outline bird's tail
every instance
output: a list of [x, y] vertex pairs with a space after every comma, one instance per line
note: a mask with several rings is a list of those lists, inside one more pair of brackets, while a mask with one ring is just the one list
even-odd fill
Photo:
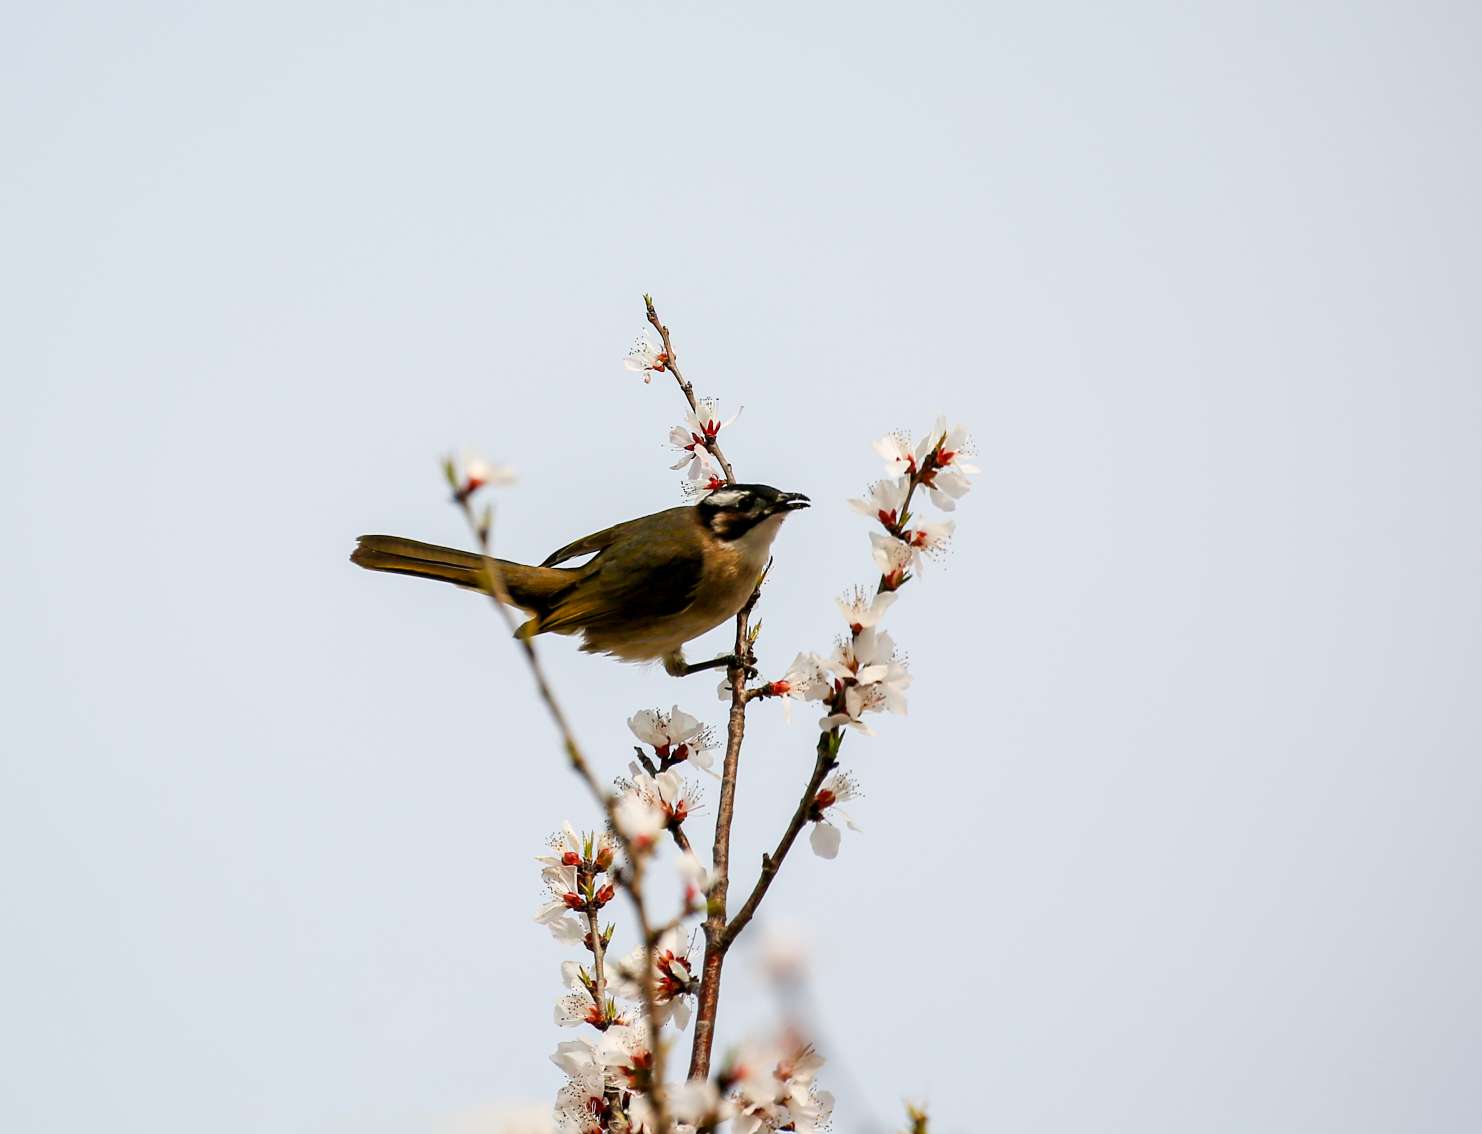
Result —
[[482, 591], [488, 590], [488, 577], [485, 571], [486, 560], [497, 567], [502, 583], [514, 605], [536, 614], [547, 612], [555, 598], [572, 584], [580, 569], [533, 567], [459, 550], [386, 535], [362, 535], [351, 555], [351, 561], [367, 569], [435, 579]]

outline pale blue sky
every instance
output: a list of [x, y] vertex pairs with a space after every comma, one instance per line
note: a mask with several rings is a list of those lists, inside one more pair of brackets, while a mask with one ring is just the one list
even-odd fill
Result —
[[[620, 367], [652, 290], [701, 390], [747, 406], [727, 448], [743, 475], [809, 493], [818, 504], [782, 532], [761, 652], [768, 669], [831, 641], [836, 591], [870, 575], [865, 525], [843, 505], [877, 473], [871, 438], [946, 413], [974, 426], [984, 470], [949, 563], [906, 593], [890, 620], [916, 671], [910, 716], [847, 748], [866, 793], [837, 862], [799, 855], [773, 891], [771, 918], [812, 926], [817, 997], [861, 1096], [841, 1083], [840, 1131], [925, 1096], [948, 1131], [1457, 1131], [1479, 1110], [1482, 525], [1477, 10], [1464, 4], [1128, 5], [107, 4], [13, 6], [0, 30], [0, 373], [4, 378], [6, 744], [0, 766], [0, 1126], [9, 1131], [440, 1132], [495, 1101], [550, 1097], [560, 950], [530, 919], [540, 892], [530, 859], [563, 817], [591, 820], [497, 622], [468, 595], [357, 571], [344, 558], [363, 530], [462, 541], [435, 467], [444, 449], [473, 445], [523, 472], [500, 509], [505, 552], [535, 559], [574, 535], [678, 501], [662, 443], [680, 400]], [[582, 656], [558, 640], [546, 654], [589, 748], [618, 773], [634, 709], [677, 702], [720, 722], [712, 684]], [[736, 858], [747, 877], [807, 774], [812, 735], [760, 712], [745, 762]], [[734, 999], [721, 1014], [722, 1045], [766, 1010]]]

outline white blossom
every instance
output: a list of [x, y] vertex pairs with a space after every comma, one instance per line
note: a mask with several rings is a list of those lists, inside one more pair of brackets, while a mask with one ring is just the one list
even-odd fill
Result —
[[[562, 831], [549, 841], [554, 854], [537, 857], [536, 861], [545, 866], [576, 866], [585, 860], [586, 846], [582, 837], [569, 821], [563, 821]], [[605, 852], [610, 854], [614, 848], [611, 837], [605, 832], [593, 837], [592, 856], [594, 860], [600, 858]]]
[[903, 540], [913, 551], [924, 557], [933, 557], [944, 551], [955, 529], [955, 521], [948, 520], [943, 522], [931, 522], [917, 523], [909, 530], [902, 533]]
[[708, 890], [710, 883], [710, 874], [692, 850], [681, 853], [676, 863], [676, 867], [684, 887], [687, 904], [693, 906], [699, 903], [702, 897]]
[[560, 1042], [556, 1050], [550, 1057], [552, 1062], [571, 1078], [599, 1088], [602, 1081], [601, 1070], [593, 1044], [585, 1038]]
[[714, 473], [711, 464], [711, 456], [705, 444], [704, 438], [693, 433], [684, 426], [676, 426], [669, 432], [669, 445], [680, 453], [679, 458], [670, 467], [675, 470], [685, 468], [687, 480], [691, 482], [713, 479]]
[[916, 552], [907, 544], [891, 535], [871, 532], [872, 557], [886, 583], [888, 589], [893, 590], [904, 582], [916, 558]]
[[701, 398], [696, 401], [695, 407], [686, 416], [686, 423], [692, 436], [701, 438], [707, 443], [715, 440], [719, 432], [728, 427], [737, 419], [742, 411], [738, 408], [735, 414], [724, 420], [720, 419], [718, 398]]
[[665, 816], [666, 826], [680, 823], [703, 808], [698, 787], [685, 780], [677, 770], [671, 768], [654, 776], [643, 771], [636, 764], [630, 763], [631, 790], [637, 793], [647, 805], [658, 810]]
[[920, 482], [927, 490], [933, 503], [944, 511], [954, 511], [956, 502], [971, 489], [970, 476], [978, 474], [981, 469], [963, 458], [972, 455], [973, 451], [967, 428], [961, 424], [948, 428], [944, 417], [939, 417], [932, 432], [917, 454], [917, 459], [923, 471]]
[[635, 791], [630, 790], [619, 799], [613, 810], [614, 827], [639, 853], [651, 849], [659, 836], [667, 827], [668, 820], [662, 809]]
[[885, 461], [885, 476], [893, 478], [914, 474], [917, 467], [917, 458], [911, 447], [909, 435], [902, 432], [893, 432], [880, 438], [873, 443], [873, 448]]
[[[681, 943], [677, 931], [671, 929], [664, 934], [655, 946], [653, 974], [656, 1023], [660, 1025], [673, 1021], [680, 1030], [686, 1028], [691, 1015], [691, 1000], [698, 991], [699, 979], [689, 945]], [[613, 967], [612, 985], [616, 994], [641, 1003], [644, 997], [643, 976], [647, 961], [647, 950], [640, 945]]]
[[716, 440], [719, 432], [734, 422], [741, 411], [721, 421], [716, 398], [697, 399], [695, 406], [687, 415], [684, 423], [672, 428], [669, 435], [669, 444], [680, 453], [680, 457], [671, 467], [675, 469], [687, 467], [687, 477], [691, 482], [712, 476], [710, 447]]
[[887, 634], [874, 635], [873, 630], [866, 630], [852, 643], [842, 643], [831, 663], [847, 682], [843, 692], [843, 706], [821, 720], [818, 727], [825, 730], [846, 725], [868, 735], [873, 735], [873, 729], [861, 719], [865, 713], [885, 711], [905, 715], [907, 707], [904, 691], [912, 682], [904, 661], [896, 654]]
[[837, 727], [850, 727], [864, 735], [875, 736], [875, 730], [861, 718], [869, 709], [870, 699], [866, 696], [865, 691], [874, 687], [851, 685], [844, 690], [844, 705], [832, 713], [820, 719], [818, 726], [820, 730], [827, 731]]
[[625, 369], [642, 374], [645, 383], [650, 383], [654, 372], [665, 372], [669, 360], [662, 347], [661, 343], [654, 338], [652, 332], [646, 330], [636, 339], [624, 362]]
[[553, 1115], [556, 1125], [557, 1134], [595, 1134], [601, 1128], [595, 1116], [596, 1110], [604, 1104], [604, 1086], [599, 1077], [595, 1086], [583, 1080], [572, 1078], [557, 1093]]
[[896, 593], [891, 591], [872, 591], [857, 587], [835, 600], [851, 631], [855, 633], [878, 624], [886, 611], [896, 598]]
[[841, 821], [852, 830], [859, 831], [858, 827], [839, 804], [860, 797], [857, 783], [850, 773], [836, 771], [823, 782], [810, 808], [809, 817], [814, 826], [810, 836], [810, 844], [815, 853], [824, 859], [834, 859], [838, 852], [842, 835], [836, 823]]
[[642, 1029], [630, 1024], [618, 1024], [606, 1029], [594, 1050], [595, 1059], [602, 1069], [605, 1080], [611, 1085], [626, 1089], [642, 1089], [646, 1086], [652, 1060]]
[[692, 1127], [706, 1126], [713, 1127], [727, 1116], [727, 1110], [718, 1088], [712, 1079], [688, 1080], [674, 1084], [668, 1088], [667, 1097], [670, 1112], [676, 1122]]
[[517, 482], [517, 475], [511, 466], [494, 464], [479, 456], [471, 456], [464, 459], [462, 471], [464, 483], [474, 483], [478, 486], [507, 486]]
[[909, 481], [903, 478], [893, 478], [873, 483], [866, 498], [854, 498], [849, 501], [851, 508], [893, 530], [899, 523], [904, 507]]
[[563, 945], [572, 946], [584, 944], [589, 931], [585, 923], [573, 916], [564, 916], [556, 918], [545, 923], [557, 942]]
[[733, 1134], [768, 1134], [780, 1130], [792, 1130], [800, 1134], [811, 1134], [827, 1121], [832, 1110], [833, 1098], [828, 1092], [815, 1090], [814, 1077], [824, 1061], [810, 1048], [789, 1050], [770, 1045], [752, 1045], [744, 1049], [732, 1071], [736, 1082], [734, 1102], [737, 1112], [732, 1124]]
[[661, 763], [672, 764], [687, 760], [704, 769], [708, 769], [712, 766], [715, 742], [710, 730], [697, 719], [675, 705], [668, 715], [659, 710], [641, 710], [628, 720], [629, 728], [639, 740], [653, 748]]
[[[833, 693], [833, 682], [828, 671], [828, 663], [813, 652], [800, 652], [782, 678], [773, 681], [762, 687], [766, 695], [781, 698], [785, 720], [791, 721], [791, 702], [823, 700]], [[725, 684], [722, 694], [722, 698], [729, 697], [729, 685]]]
[[[693, 1134], [700, 1126], [713, 1129], [732, 1115], [735, 1106], [720, 1096], [719, 1089], [712, 1080], [700, 1079], [670, 1083], [666, 1089], [668, 1108], [676, 1134]], [[629, 1105], [629, 1116], [636, 1131], [651, 1132], [656, 1131], [656, 1117], [650, 1097], [645, 1094], [634, 1094]]]
[[[576, 867], [556, 864], [544, 866], [541, 876], [548, 893], [547, 900], [538, 907], [535, 918], [538, 923], [547, 925], [558, 939], [568, 938], [572, 931], [560, 923], [573, 920], [568, 915], [583, 904], [578, 888]], [[585, 936], [586, 931], [583, 927], [578, 934], [578, 939]]]
[[550, 845], [557, 854], [537, 857], [537, 861], [550, 866], [576, 865], [565, 860], [565, 856], [569, 853], [580, 859], [584, 848], [581, 837], [569, 820], [563, 820], [561, 832], [550, 840]]
[[602, 1019], [602, 1014], [589, 995], [584, 992], [564, 994], [557, 999], [554, 1011], [555, 1022], [561, 1027], [575, 1027], [587, 1023], [598, 1024]]
[[460, 458], [446, 457], [443, 462], [443, 471], [457, 501], [463, 503], [479, 489], [485, 486], [501, 486], [515, 483], [517, 478], [513, 469], [507, 466], [493, 464], [480, 456], [466, 454]]
[[[681, 483], [682, 492], [688, 499], [697, 499], [725, 487], [726, 481], [715, 469], [711, 469], [709, 473], [703, 479], [687, 480]], [[674, 468], [680, 467], [677, 463]]]
[[891, 676], [890, 668], [898, 653], [890, 633], [871, 626], [848, 638], [840, 639], [833, 656], [826, 664], [837, 675], [865, 685], [884, 680]]

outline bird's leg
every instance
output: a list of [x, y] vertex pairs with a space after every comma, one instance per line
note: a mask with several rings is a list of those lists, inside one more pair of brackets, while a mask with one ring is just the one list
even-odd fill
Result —
[[[737, 662], [734, 654], [727, 654], [699, 663], [688, 663], [684, 660], [682, 652], [677, 651], [665, 657], [664, 662], [666, 672], [673, 676], [681, 677], [711, 669], [728, 668]], [[749, 679], [757, 677], [759, 673], [755, 666], [755, 656], [750, 656], [743, 662], [745, 675]]]

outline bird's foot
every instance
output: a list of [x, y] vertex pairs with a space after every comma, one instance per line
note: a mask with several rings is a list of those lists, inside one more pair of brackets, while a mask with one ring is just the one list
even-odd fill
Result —
[[[730, 668], [736, 664], [738, 660], [734, 654], [727, 654], [699, 663], [687, 663], [681, 658], [665, 659], [665, 668], [671, 675], [680, 677], [703, 671], [721, 668]], [[755, 667], [755, 655], [749, 655], [742, 662], [745, 678], [750, 680], [759, 676], [759, 670]]]

